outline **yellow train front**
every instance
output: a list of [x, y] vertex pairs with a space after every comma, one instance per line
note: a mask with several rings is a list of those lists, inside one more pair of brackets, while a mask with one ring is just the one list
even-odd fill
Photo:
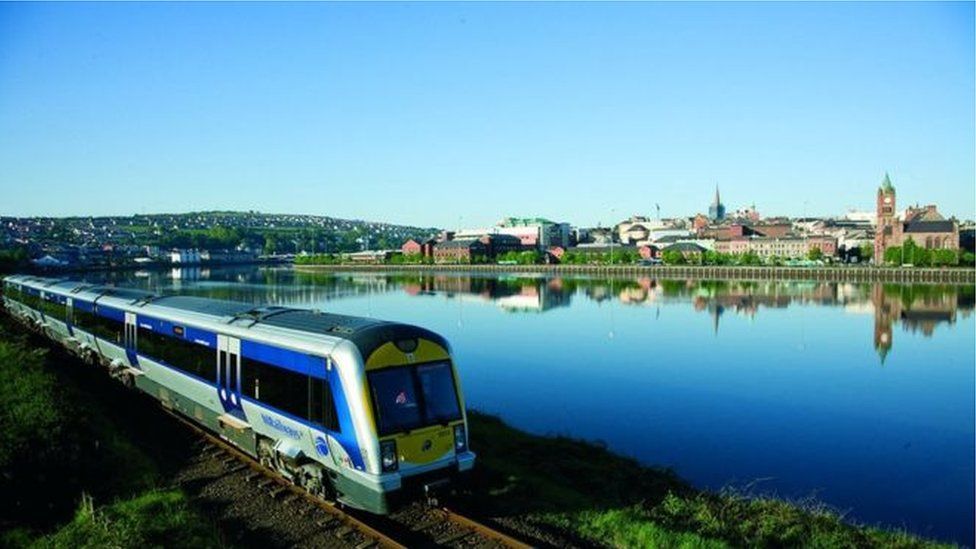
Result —
[[376, 444], [371, 449], [377, 457], [378, 468], [370, 472], [376, 484], [372, 493], [344, 494], [344, 488], [362, 488], [343, 482], [352, 478], [338, 478], [336, 484], [340, 499], [374, 512], [385, 513], [401, 502], [432, 493], [456, 483], [461, 475], [473, 467], [476, 455], [469, 449], [465, 408], [458, 376], [446, 341], [432, 332], [408, 325], [388, 325], [377, 333], [351, 337], [344, 353], [340, 346], [332, 354], [337, 363], [356, 364], [362, 371], [362, 410], [365, 414], [363, 425]]

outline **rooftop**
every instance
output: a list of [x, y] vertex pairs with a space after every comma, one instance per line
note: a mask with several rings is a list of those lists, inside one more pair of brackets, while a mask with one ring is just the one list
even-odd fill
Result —
[[954, 229], [954, 222], [950, 220], [926, 221], [922, 219], [917, 221], [912, 221], [906, 224], [904, 230], [905, 233], [952, 233]]

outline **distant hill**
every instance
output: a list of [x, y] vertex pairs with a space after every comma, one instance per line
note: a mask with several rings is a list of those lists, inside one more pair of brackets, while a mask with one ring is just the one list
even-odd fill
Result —
[[115, 246], [157, 246], [165, 248], [182, 248], [223, 249], [246, 248], [265, 253], [315, 253], [397, 248], [409, 238], [422, 238], [438, 232], [438, 228], [426, 228], [371, 221], [343, 219], [326, 216], [293, 214], [269, 214], [257, 212], [205, 211], [176, 214], [141, 214], [129, 216], [80, 217], [53, 218], [49, 217], [30, 217], [26, 218], [0, 217], [0, 241], [5, 247], [22, 246], [47, 248], [55, 244], [92, 247]]

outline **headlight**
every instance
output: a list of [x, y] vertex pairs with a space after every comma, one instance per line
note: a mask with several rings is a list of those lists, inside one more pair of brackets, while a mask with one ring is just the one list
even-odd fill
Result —
[[398, 468], [398, 460], [395, 440], [381, 441], [381, 454], [382, 470], [385, 472], [396, 471]]
[[461, 452], [465, 450], [467, 446], [466, 433], [464, 424], [459, 424], [454, 427], [454, 443], [456, 452]]

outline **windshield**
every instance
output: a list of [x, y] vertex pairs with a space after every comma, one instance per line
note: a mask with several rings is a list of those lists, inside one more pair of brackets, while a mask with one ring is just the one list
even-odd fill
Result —
[[377, 425], [381, 436], [460, 419], [461, 415], [451, 367], [446, 361], [428, 364], [391, 368], [368, 373], [377, 420]]

